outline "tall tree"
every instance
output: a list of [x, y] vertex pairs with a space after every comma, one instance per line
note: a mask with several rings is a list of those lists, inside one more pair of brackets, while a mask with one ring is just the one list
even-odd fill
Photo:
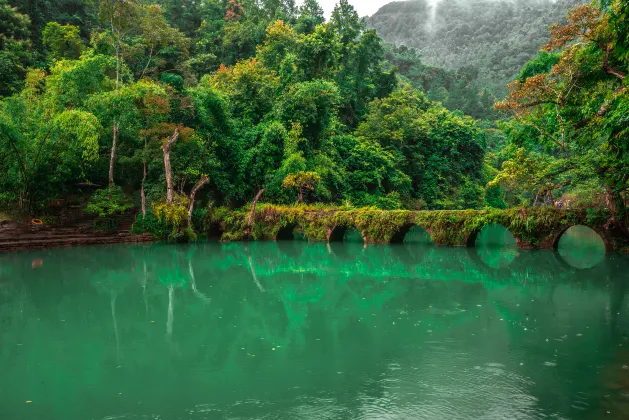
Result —
[[0, 0], [0, 97], [16, 93], [22, 88], [22, 81], [26, 74], [26, 67], [31, 61], [31, 52], [30, 54], [31, 43], [29, 39], [30, 33], [29, 27], [31, 22], [28, 16], [18, 12], [18, 9], [10, 6], [6, 0]]
[[312, 34], [315, 30], [316, 26], [323, 24], [325, 21], [324, 12], [317, 0], [304, 0], [299, 9], [299, 16], [295, 28], [298, 33], [307, 34]]
[[[119, 91], [121, 80], [121, 74], [123, 63], [123, 48], [125, 39], [136, 27], [139, 11], [139, 6], [135, 0], [101, 0], [99, 10], [99, 18], [108, 26], [109, 32], [109, 39], [114, 51], [116, 61], [115, 78], [115, 90]], [[110, 185], [114, 183], [114, 165], [115, 161], [119, 130], [119, 124], [117, 120], [113, 118], [112, 127], [112, 141], [110, 157], [108, 181]]]
[[506, 100], [498, 104], [496, 108], [511, 112], [516, 120], [511, 132], [512, 142], [533, 151], [547, 153], [552, 159], [552, 164], [546, 165], [537, 175], [536, 187], [538, 196], [556, 190], [560, 192], [570, 185], [577, 187], [587, 180], [596, 179], [606, 195], [606, 206], [610, 210], [613, 220], [627, 230], [627, 212], [624, 198], [629, 190], [629, 157], [625, 135], [629, 128], [624, 116], [629, 108], [629, 92], [625, 83], [629, 68], [622, 45], [626, 35], [615, 33], [613, 13], [622, 14], [624, 2], [610, 2], [611, 13], [591, 5], [578, 6], [570, 11], [566, 23], [552, 26], [550, 43], [544, 48], [551, 53], [557, 51], [559, 59], [550, 68], [542, 66], [527, 66], [526, 69], [539, 69], [539, 73], [528, 71], [510, 85], [510, 93]]

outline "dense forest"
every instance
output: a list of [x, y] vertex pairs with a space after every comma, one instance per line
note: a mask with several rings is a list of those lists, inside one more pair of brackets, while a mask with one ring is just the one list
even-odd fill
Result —
[[[489, 84], [483, 91], [471, 80], [501, 80], [512, 70], [499, 64], [483, 74], [469, 67], [453, 71], [425, 65], [416, 50], [387, 45], [346, 0], [341, 0], [327, 22], [317, 0], [305, 0], [300, 6], [291, 0], [167, 0], [148, 2], [133, 0], [61, 0], [45, 2], [0, 0], [0, 208], [9, 213], [42, 215], [53, 200], [76, 196], [80, 190], [95, 189], [84, 211], [106, 217], [136, 207], [141, 221], [160, 219], [179, 225], [211, 206], [239, 207], [258, 199], [279, 204], [316, 203], [350, 207], [370, 206], [386, 209], [452, 209], [549, 205], [562, 197], [572, 205], [606, 210], [616, 222], [626, 224], [629, 169], [627, 162], [628, 97], [626, 77], [629, 55], [629, 6], [620, 0], [578, 6], [546, 32], [547, 44], [534, 54], [526, 47], [527, 62], [506, 89], [507, 97], [494, 105], [496, 92]], [[484, 48], [466, 46], [464, 37], [457, 37], [466, 53]], [[513, 45], [502, 59], [513, 58]], [[442, 49], [455, 49], [444, 41]]]

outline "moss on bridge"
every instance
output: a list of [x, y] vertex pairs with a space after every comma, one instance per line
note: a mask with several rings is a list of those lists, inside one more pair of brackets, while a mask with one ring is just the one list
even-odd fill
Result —
[[619, 250], [629, 245], [629, 238], [608, 221], [610, 216], [603, 211], [586, 211], [549, 208], [526, 208], [502, 210], [424, 211], [388, 211], [371, 208], [351, 209], [307, 206], [280, 206], [264, 204], [257, 207], [251, 227], [247, 224], [249, 213], [247, 209], [235, 210], [224, 208], [216, 208], [208, 215], [208, 222], [220, 225], [223, 241], [252, 240], [274, 240], [292, 233], [293, 229], [301, 229], [309, 241], [331, 241], [342, 237], [345, 230], [355, 228], [361, 233], [366, 243], [382, 243], [401, 242], [405, 234], [415, 225], [427, 230], [436, 246], [473, 246], [477, 234], [487, 225], [498, 224], [504, 226], [513, 234], [520, 248], [555, 248], [560, 237], [570, 226], [583, 225], [591, 228], [600, 235], [609, 251]]

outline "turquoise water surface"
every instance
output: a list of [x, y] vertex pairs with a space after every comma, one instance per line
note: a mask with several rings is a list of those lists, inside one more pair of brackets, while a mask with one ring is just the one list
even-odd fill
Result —
[[[358, 242], [311, 244], [301, 241], [226, 244], [109, 246], [0, 254], [0, 419], [63, 419], [560, 419], [629, 418], [629, 259], [604, 253], [595, 240], [582, 249], [563, 240], [559, 251], [519, 251], [506, 233], [481, 234], [474, 249], [433, 248], [419, 230], [401, 246], [364, 246]], [[577, 244], [584, 242], [578, 233], [572, 235]]]

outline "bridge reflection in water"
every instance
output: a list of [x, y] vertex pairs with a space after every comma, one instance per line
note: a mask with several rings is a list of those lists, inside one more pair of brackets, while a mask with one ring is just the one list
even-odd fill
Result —
[[[420, 230], [402, 244], [365, 246], [361, 243], [312, 243], [297, 241], [96, 247], [0, 255], [0, 338], [6, 350], [0, 354], [0, 365], [11, 366], [0, 377], [0, 407], [12, 418], [205, 418], [210, 411], [220, 418], [282, 418], [282, 412], [295, 414], [290, 418], [422, 418], [451, 418], [452, 410], [462, 413], [461, 418], [481, 418], [488, 404], [505, 418], [598, 418], [610, 411], [618, 418], [629, 418], [628, 384], [626, 379], [629, 338], [628, 303], [629, 259], [613, 254], [581, 265], [584, 253], [562, 241], [558, 252], [518, 250], [512, 258], [512, 239], [497, 226], [479, 234], [475, 248], [445, 248], [432, 246]], [[40, 258], [44, 264], [33, 271], [31, 260]]]

